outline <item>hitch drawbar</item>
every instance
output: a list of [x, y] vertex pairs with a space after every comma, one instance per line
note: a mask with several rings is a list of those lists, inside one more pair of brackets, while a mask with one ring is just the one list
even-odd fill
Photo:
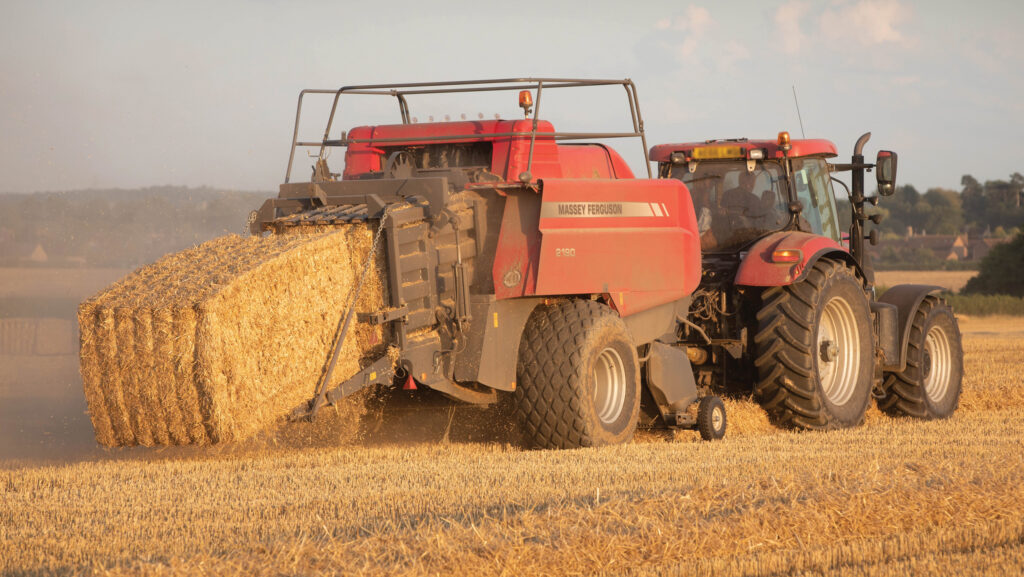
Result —
[[386, 375], [393, 375], [392, 360], [386, 355], [362, 370], [354, 377], [349, 379], [334, 389], [327, 389], [353, 319], [356, 315], [355, 310], [361, 290], [373, 264], [389, 214], [389, 207], [385, 207], [381, 212], [379, 222], [359, 280], [352, 294], [345, 314], [340, 318], [329, 360], [317, 387], [315, 396], [305, 408], [300, 406], [292, 415], [292, 420], [305, 418], [311, 420], [323, 404], [330, 404], [371, 384]]
[[294, 410], [290, 417], [290, 421], [298, 421], [302, 420], [311, 421], [322, 406], [334, 404], [346, 397], [374, 384], [381, 383], [391, 383], [395, 374], [394, 363], [389, 357], [385, 355], [336, 387], [322, 393]]

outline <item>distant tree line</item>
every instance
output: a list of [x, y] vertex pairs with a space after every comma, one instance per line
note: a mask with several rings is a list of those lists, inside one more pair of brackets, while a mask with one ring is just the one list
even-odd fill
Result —
[[[1024, 223], [1024, 176], [1015, 172], [1006, 180], [987, 180], [983, 184], [971, 175], [964, 175], [961, 180], [961, 191], [944, 188], [931, 188], [922, 194], [911, 184], [897, 187], [893, 195], [881, 198], [877, 206], [871, 208], [869, 212], [882, 215], [883, 219], [879, 227], [882, 234], [905, 236], [910, 229], [916, 234], [967, 234], [972, 237], [991, 236], [1002, 237], [1007, 236]], [[844, 227], [848, 227], [850, 215], [847, 200], [839, 199], [844, 209], [839, 212], [845, 220]]]
[[[274, 193], [268, 192], [245, 192], [198, 188], [164, 186], [130, 190], [120, 189], [21, 194], [0, 194], [0, 266], [24, 266], [31, 251], [40, 246], [48, 259], [37, 266], [135, 267], [152, 261], [169, 252], [180, 250], [224, 234], [245, 232], [246, 215]], [[961, 178], [961, 191], [933, 187], [922, 194], [912, 185], [899, 186], [892, 196], [883, 198], [870, 211], [884, 215], [879, 230], [888, 239], [905, 236], [909, 227], [918, 233], [1007, 236], [1024, 224], [1024, 176], [1016, 172], [1007, 180], [988, 180], [982, 183], [969, 174]], [[913, 264], [919, 268], [958, 267], [964, 264], [936, 261], [934, 255], [918, 249], [918, 254], [892, 254], [881, 260], [892, 266]], [[841, 198], [839, 212], [845, 230], [849, 228], [849, 203]], [[886, 250], [884, 240], [878, 249]]]
[[[245, 232], [247, 215], [273, 194], [268, 192], [244, 192], [197, 188], [163, 186], [131, 190], [118, 189], [0, 195], [0, 266], [78, 266], [132, 268], [153, 261], [167, 253], [177, 251], [225, 234]], [[38, 246], [46, 254], [45, 262], [26, 260]]]

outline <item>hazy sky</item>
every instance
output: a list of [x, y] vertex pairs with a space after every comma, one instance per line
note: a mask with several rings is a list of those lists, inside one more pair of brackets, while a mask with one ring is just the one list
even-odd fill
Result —
[[[650, 144], [721, 137], [771, 138], [781, 129], [800, 134], [791, 86], [796, 85], [807, 136], [832, 139], [846, 157], [859, 133], [873, 131], [867, 154], [884, 147], [900, 153], [900, 181], [924, 189], [935, 186], [959, 189], [960, 177], [967, 172], [984, 181], [1024, 171], [1024, 3], [1017, 1], [902, 1], [862, 0], [808, 1], [532, 2], [402, 2], [25, 2], [5, 0], [0, 8], [0, 191], [18, 192], [169, 184], [274, 191], [284, 176], [298, 90], [308, 87], [333, 88], [346, 84], [518, 76], [631, 77], [637, 84]], [[610, 105], [581, 100], [573, 112], [589, 128], [600, 129]], [[636, 172], [641, 172], [637, 152], [626, 153]], [[449, 112], [478, 112], [464, 106]], [[307, 175], [305, 160], [296, 174]]]

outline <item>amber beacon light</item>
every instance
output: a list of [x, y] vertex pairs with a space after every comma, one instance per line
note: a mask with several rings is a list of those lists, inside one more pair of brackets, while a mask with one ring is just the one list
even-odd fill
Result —
[[532, 93], [528, 90], [524, 90], [519, 92], [519, 106], [524, 109], [524, 113], [527, 117], [531, 113], [531, 109], [533, 104]]
[[783, 131], [778, 133], [778, 137], [777, 141], [779, 148], [784, 151], [788, 151], [791, 147], [790, 135], [787, 131]]

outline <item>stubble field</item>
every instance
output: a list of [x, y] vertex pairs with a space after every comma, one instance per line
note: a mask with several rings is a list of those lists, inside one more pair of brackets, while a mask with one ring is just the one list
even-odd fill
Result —
[[795, 433], [772, 430], [757, 407], [746, 401], [730, 402], [730, 435], [721, 443], [699, 443], [693, 434], [642, 434], [629, 446], [559, 452], [521, 451], [506, 444], [443, 442], [434, 432], [412, 443], [371, 442], [358, 446], [296, 449], [254, 443], [215, 449], [118, 450], [52, 463], [9, 459], [0, 463], [0, 572], [7, 575], [47, 574], [242, 575], [316, 574], [461, 575], [625, 574], [648, 575], [705, 574], [788, 575], [1021, 574], [1024, 570], [1024, 331], [1020, 319], [964, 320], [967, 379], [960, 409], [951, 420], [925, 423], [884, 418], [873, 408], [862, 428], [828, 433]]
[[977, 275], [977, 271], [967, 270], [946, 271], [940, 270], [938, 271], [875, 271], [877, 285], [890, 287], [899, 284], [924, 284], [940, 286], [957, 293], [965, 286], [969, 279]]

